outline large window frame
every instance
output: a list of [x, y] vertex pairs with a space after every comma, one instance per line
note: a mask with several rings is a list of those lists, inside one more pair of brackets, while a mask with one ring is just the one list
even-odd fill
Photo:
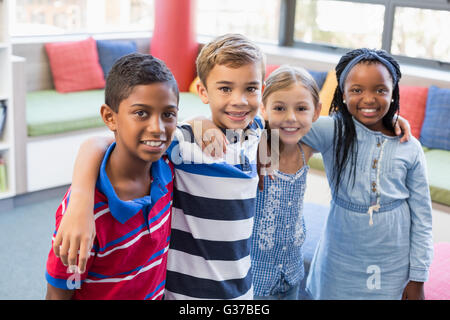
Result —
[[[391, 46], [393, 38], [395, 11], [396, 7], [403, 7], [423, 9], [442, 10], [450, 10], [450, 0], [429, 0], [425, 1], [419, 0], [332, 0], [337, 1], [385, 5], [383, 33], [382, 34], [382, 45], [381, 49], [391, 52]], [[296, 0], [282, 0], [280, 11], [279, 45], [281, 46], [311, 49], [329, 53], [342, 54], [350, 50], [350, 48], [339, 47], [331, 44], [327, 45], [315, 43], [308, 43], [300, 41], [294, 39], [296, 3], [297, 4]], [[400, 62], [448, 71], [450, 71], [450, 62], [420, 58], [416, 58], [399, 55], [394, 55]]]

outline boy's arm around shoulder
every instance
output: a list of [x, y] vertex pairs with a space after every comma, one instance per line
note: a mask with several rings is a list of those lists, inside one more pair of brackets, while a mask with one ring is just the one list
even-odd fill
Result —
[[53, 244], [53, 250], [56, 256], [60, 258], [63, 264], [72, 266], [77, 264], [77, 255], [79, 250], [78, 268], [82, 274], [85, 270], [86, 264], [95, 236], [95, 226], [93, 214], [95, 186], [100, 166], [105, 153], [108, 147], [113, 141], [111, 138], [95, 137], [87, 140], [81, 145], [75, 162], [71, 190], [70, 200], [66, 211], [63, 216]]

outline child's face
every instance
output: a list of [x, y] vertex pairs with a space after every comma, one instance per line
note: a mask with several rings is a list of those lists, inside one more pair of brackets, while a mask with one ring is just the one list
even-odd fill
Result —
[[300, 83], [296, 83], [286, 88], [275, 91], [268, 96], [266, 103], [261, 110], [264, 117], [269, 123], [271, 130], [278, 129], [281, 142], [285, 145], [290, 145], [297, 144], [302, 137], [309, 131], [313, 122], [316, 121], [320, 114], [320, 105], [316, 107], [311, 93]]
[[215, 65], [207, 77], [206, 82], [206, 86], [200, 82], [197, 89], [203, 102], [210, 105], [212, 117], [212, 121], [219, 127], [227, 129], [245, 129], [256, 116], [261, 99], [262, 79], [262, 73], [260, 64], [250, 63], [237, 68], [233, 68], [222, 65]]
[[344, 85], [344, 92], [343, 97], [346, 101], [346, 103], [349, 113], [368, 128], [375, 131], [381, 131], [385, 130], [382, 120], [387, 113], [391, 103], [393, 88], [393, 81], [389, 72], [385, 66], [379, 63], [359, 63], [349, 72]]
[[[102, 115], [105, 122], [112, 131], [114, 131], [117, 145], [126, 149], [132, 155], [145, 162], [153, 162], [158, 160], [163, 154], [171, 143], [177, 122], [177, 98], [170, 84], [162, 82], [145, 85], [139, 85], [134, 87], [130, 95], [120, 103], [117, 114], [104, 104], [102, 108]], [[109, 114], [107, 109], [111, 110]]]

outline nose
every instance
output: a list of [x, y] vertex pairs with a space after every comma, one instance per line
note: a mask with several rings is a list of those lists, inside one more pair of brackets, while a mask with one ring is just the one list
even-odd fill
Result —
[[147, 127], [147, 131], [154, 135], [161, 135], [165, 133], [165, 127], [160, 115], [158, 114], [153, 114], [150, 118]]
[[291, 122], [297, 121], [296, 120], [295, 111], [290, 109], [288, 109], [286, 113], [285, 120]]
[[231, 99], [231, 104], [234, 105], [239, 106], [248, 104], [247, 103], [247, 98], [245, 94], [246, 93], [241, 92], [238, 90], [234, 90]]
[[367, 92], [363, 97], [363, 101], [364, 103], [369, 105], [374, 103], [375, 101], [375, 96], [371, 93]]

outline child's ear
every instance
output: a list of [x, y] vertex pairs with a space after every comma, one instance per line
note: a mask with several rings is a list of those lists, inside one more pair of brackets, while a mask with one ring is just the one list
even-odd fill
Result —
[[204, 104], [208, 104], [209, 102], [208, 95], [206, 87], [201, 80], [199, 81], [198, 81], [196, 85], [197, 87], [197, 91], [200, 98]]
[[314, 122], [319, 118], [322, 108], [322, 104], [319, 100], [317, 107], [316, 105], [313, 118], [313, 122]]
[[116, 122], [116, 118], [115, 116], [116, 114], [108, 105], [104, 104], [101, 107], [100, 111], [102, 119], [111, 131], [116, 131], [117, 127]]

